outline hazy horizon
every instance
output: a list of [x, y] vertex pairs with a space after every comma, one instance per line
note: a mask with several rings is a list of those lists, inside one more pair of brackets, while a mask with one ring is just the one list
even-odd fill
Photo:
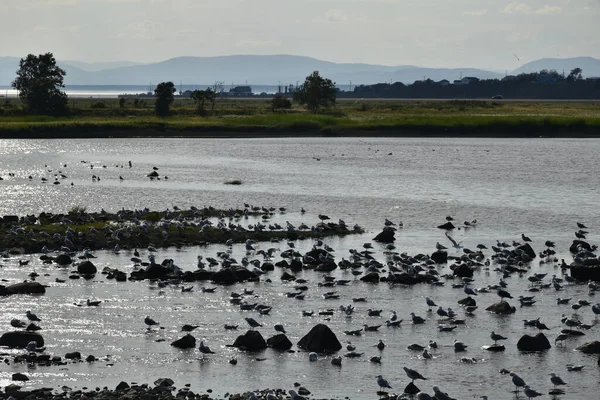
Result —
[[393, 66], [410, 65], [437, 68], [454, 68], [467, 67], [500, 70], [513, 70], [526, 63], [541, 58], [600, 57], [600, 39], [597, 34], [597, 22], [600, 18], [600, 2], [593, 0], [533, 0], [511, 1], [483, 0], [458, 0], [443, 3], [425, 0], [228, 0], [199, 2], [194, 0], [3, 0], [0, 4], [0, 13], [4, 16], [0, 34], [8, 39], [2, 46], [2, 56], [22, 57], [29, 53], [53, 52], [57, 59], [84, 62], [100, 62], [123, 61], [151, 63], [186, 55], [204, 57], [245, 54], [258, 55], [287, 54], [305, 56], [338, 63], [362, 63]]

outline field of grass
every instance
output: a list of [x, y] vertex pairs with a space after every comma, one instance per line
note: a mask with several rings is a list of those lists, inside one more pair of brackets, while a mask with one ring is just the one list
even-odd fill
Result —
[[340, 99], [335, 107], [315, 116], [296, 104], [291, 110], [272, 112], [269, 99], [219, 99], [215, 108], [199, 115], [190, 99], [177, 99], [172, 108], [172, 115], [166, 119], [154, 116], [153, 99], [144, 99], [135, 106], [132, 99], [128, 99], [124, 107], [120, 107], [118, 99], [78, 99], [70, 99], [71, 116], [64, 117], [30, 116], [24, 114], [16, 98], [0, 102], [0, 137], [116, 137], [139, 136], [297, 136], [305, 135], [404, 136], [434, 135], [439, 136], [600, 136], [600, 102], [560, 102], [451, 100], [447, 101], [419, 100], [372, 100]]

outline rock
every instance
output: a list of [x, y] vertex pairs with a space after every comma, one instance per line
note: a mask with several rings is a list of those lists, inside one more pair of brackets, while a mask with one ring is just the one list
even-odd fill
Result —
[[285, 334], [278, 334], [268, 339], [266, 343], [270, 347], [277, 350], [285, 351], [290, 349], [293, 345], [291, 341], [289, 340]]
[[85, 360], [87, 362], [93, 362], [97, 360], [95, 356], [93, 355], [88, 355]]
[[148, 174], [147, 173], [147, 177], [158, 177], [159, 175], [157, 171], [154, 171]]
[[519, 340], [517, 344], [517, 348], [522, 351], [541, 351], [546, 350], [551, 348], [550, 343], [547, 338], [544, 334], [540, 332], [536, 336], [523, 335]]
[[0, 338], [0, 346], [5, 346], [13, 348], [25, 348], [30, 341], [35, 341], [38, 347], [44, 347], [44, 339], [39, 333], [22, 331], [12, 331], [3, 334]]
[[171, 345], [177, 348], [184, 349], [194, 348], [196, 345], [196, 339], [190, 334], [186, 334], [186, 335], [179, 339], [172, 342]]
[[581, 345], [576, 348], [576, 350], [583, 352], [581, 353], [590, 354], [600, 354], [600, 341], [591, 341], [593, 342], [588, 342]]
[[304, 350], [318, 353], [339, 351], [342, 347], [336, 336], [330, 328], [324, 324], [318, 324], [311, 329], [298, 343], [298, 347]]
[[152, 263], [146, 268], [145, 273], [146, 279], [153, 279], [170, 277], [174, 275], [173, 269], [167, 267], [160, 264]]
[[376, 272], [372, 272], [370, 273], [369, 273], [360, 278], [360, 281], [371, 283], [378, 283], [380, 279], [379, 274]]
[[588, 265], [576, 264], [572, 264], [570, 267], [571, 276], [579, 281], [588, 281], [592, 280], [597, 282], [600, 281], [600, 266]]
[[579, 248], [581, 247], [583, 249], [588, 251], [592, 251], [590, 244], [585, 241], [581, 240], [573, 240], [573, 242], [570, 247], [569, 249], [571, 253], [575, 254], [579, 252]]
[[242, 267], [235, 268], [234, 266], [230, 268], [224, 268], [219, 271], [215, 272], [211, 278], [214, 283], [227, 284], [232, 284], [249, 280], [254, 280], [258, 277], [254, 273]]
[[115, 391], [122, 391], [130, 388], [130, 385], [127, 383], [123, 381], [122, 381], [116, 386]]
[[82, 262], [77, 265], [77, 272], [80, 274], [92, 274], [92, 275], [97, 273], [97, 268], [91, 261], [87, 260]]
[[307, 396], [311, 394], [311, 392], [306, 388], [302, 386], [300, 386], [297, 391], [299, 395], [303, 396]]
[[448, 222], [442, 225], [437, 226], [437, 228], [445, 230], [450, 230], [455, 229], [455, 226], [450, 222]]
[[29, 379], [25, 374], [19, 373], [14, 373], [12, 376], [12, 380], [15, 381], [29, 381]]
[[6, 287], [8, 294], [43, 294], [47, 291], [44, 286], [38, 282], [24, 282], [15, 284]]
[[448, 257], [448, 253], [444, 251], [439, 250], [434, 252], [433, 252], [430, 257], [435, 263], [440, 264], [447, 263]]
[[292, 281], [296, 280], [296, 277], [294, 275], [287, 273], [289, 272], [284, 272], [281, 277], [280, 279], [283, 281]]
[[505, 346], [503, 345], [490, 345], [488, 346], [483, 346], [483, 349], [489, 351], [494, 352], [498, 352], [505, 351]]
[[518, 247], [517, 246], [517, 250], [521, 250], [531, 259], [532, 259], [536, 258], [536, 254], [534, 250], [532, 248], [529, 243], [526, 243], [522, 245]]
[[289, 267], [292, 272], [300, 272], [303, 268], [303, 266], [302, 261], [298, 260], [299, 259], [294, 259], [290, 262], [290, 266]]
[[241, 349], [249, 351], [259, 351], [267, 348], [267, 344], [259, 331], [249, 330], [243, 335], [238, 336], [233, 345], [231, 346]]
[[154, 383], [155, 386], [171, 387], [174, 385], [174, 381], [172, 379], [168, 378], [159, 378], [161, 379], [157, 379]]
[[315, 269], [315, 271], [320, 272], [330, 272], [336, 269], [337, 269], [337, 265], [334, 261], [330, 261], [330, 262], [319, 264]]
[[392, 230], [383, 230], [382, 232], [377, 235], [372, 239], [375, 241], [382, 243], [393, 243], [395, 240], [395, 232]]
[[73, 352], [72, 352], [65, 354], [65, 359], [81, 359], [81, 353], [77, 351]]
[[462, 278], [466, 278], [465, 277], [469, 278], [473, 277], [473, 271], [468, 265], [463, 263], [464, 264], [457, 265], [453, 270], [453, 274]]
[[494, 313], [501, 314], [509, 314], [514, 313], [516, 312], [516, 308], [505, 301], [500, 301], [489, 306], [486, 310]]
[[275, 267], [275, 265], [269, 262], [264, 262], [260, 267], [261, 271], [266, 272], [274, 271]]
[[469, 296], [465, 298], [458, 301], [457, 303], [465, 307], [470, 306], [476, 306], [476, 300], [473, 298]]
[[71, 257], [65, 254], [59, 254], [54, 260], [56, 263], [62, 266], [67, 265], [69, 265], [73, 263], [73, 261]]
[[412, 382], [405, 387], [404, 392], [410, 395], [414, 395], [420, 392], [420, 389]]

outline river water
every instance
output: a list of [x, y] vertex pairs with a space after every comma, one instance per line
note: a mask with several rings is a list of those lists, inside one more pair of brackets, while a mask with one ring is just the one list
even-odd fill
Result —
[[[548, 374], [554, 371], [567, 382], [565, 399], [597, 398], [598, 378], [597, 358], [573, 350], [578, 344], [598, 339], [598, 327], [542, 354], [520, 353], [515, 346], [522, 334], [536, 334], [536, 329], [524, 327], [522, 320], [539, 317], [552, 329], [547, 333], [552, 345], [561, 328], [560, 315], [575, 315], [588, 324], [595, 319], [589, 306], [575, 311], [568, 305], [556, 306], [557, 296], [597, 302], [585, 285], [570, 285], [558, 292], [551, 288], [535, 294], [537, 302], [509, 316], [488, 314], [484, 308], [498, 300], [494, 292], [477, 296], [479, 309], [453, 332], [438, 332], [437, 314], [426, 311], [425, 296], [464, 315], [456, 300], [466, 297], [461, 289], [424, 285], [397, 287], [359, 283], [348, 271], [335, 270], [332, 275], [353, 282], [332, 289], [317, 287], [322, 274], [306, 271], [298, 274], [309, 281], [309, 290], [304, 301], [285, 297], [294, 284], [280, 282], [280, 269], [268, 274], [260, 282], [217, 288], [214, 294], [202, 293], [198, 282], [191, 293], [182, 293], [179, 287], [158, 288], [154, 282], [113, 282], [98, 274], [95, 280], [56, 282], [56, 278], [67, 278], [70, 271], [42, 264], [37, 255], [1, 260], [3, 278], [10, 283], [24, 280], [34, 268], [40, 275], [37, 281], [49, 285], [44, 297], [16, 296], [0, 299], [0, 331], [9, 331], [11, 318], [24, 319], [26, 309], [39, 314], [48, 353], [61, 355], [72, 350], [104, 358], [99, 362], [37, 368], [14, 364], [0, 366], [0, 385], [8, 385], [12, 372], [25, 372], [31, 379], [25, 387], [113, 387], [121, 381], [150, 382], [159, 377], [171, 377], [179, 387], [188, 382], [195, 391], [211, 389], [217, 394], [275, 387], [291, 389], [295, 381], [303, 384], [317, 397], [376, 398], [376, 376], [382, 374], [399, 394], [409, 381], [402, 367], [414, 368], [429, 379], [416, 385], [430, 394], [435, 384], [458, 400], [487, 396], [491, 399], [515, 399], [510, 376], [498, 373], [503, 368], [516, 372], [534, 389], [547, 394], [552, 387]], [[78, 205], [90, 211], [142, 208], [157, 210], [206, 206], [242, 208], [244, 203], [287, 208], [287, 214], [276, 214], [271, 222], [315, 225], [318, 213], [365, 227], [366, 234], [325, 240], [335, 251], [336, 261], [349, 257], [349, 249], [360, 248], [381, 230], [385, 218], [405, 224], [396, 234], [397, 251], [412, 254], [434, 251], [436, 242], [451, 245], [437, 227], [449, 214], [460, 221], [477, 219], [476, 228], [455, 230], [452, 235], [467, 248], [519, 240], [522, 232], [533, 239], [532, 247], [539, 253], [548, 239], [556, 242], [557, 257], [572, 261], [568, 251], [579, 221], [589, 226], [588, 242], [597, 243], [600, 140], [347, 138], [340, 139], [290, 138], [282, 139], [248, 139], [0, 140], [0, 215], [64, 212]], [[345, 358], [341, 367], [331, 366], [329, 356], [310, 363], [306, 352], [280, 353], [270, 350], [253, 355], [226, 346], [247, 329], [247, 315], [264, 324], [260, 331], [266, 339], [276, 332], [271, 326], [282, 322], [294, 344], [316, 324], [324, 321], [345, 345], [349, 339], [364, 356], [355, 359]], [[195, 270], [197, 255], [213, 257], [226, 246], [158, 250], [157, 259], [171, 258], [184, 270]], [[170, 346], [184, 323], [201, 325], [192, 333], [217, 353], [203, 356], [197, 350], [181, 351]], [[268, 317], [230, 305], [229, 294], [252, 288], [256, 301], [274, 306]], [[563, 274], [554, 264], [539, 264], [536, 258], [529, 274], [507, 278], [508, 290], [515, 296], [529, 294], [527, 276], [533, 273]], [[98, 251], [93, 263], [132, 272], [131, 252]], [[302, 310], [323, 310], [349, 304], [353, 297], [367, 297], [367, 303], [358, 303], [351, 319], [336, 311], [328, 322], [322, 317], [302, 317]], [[476, 271], [474, 288], [497, 284], [501, 276], [493, 266]], [[491, 344], [489, 335], [492, 330], [507, 337], [505, 353], [490, 353], [480, 347]], [[406, 347], [413, 343], [426, 344], [433, 339], [440, 345], [428, 361]], [[384, 326], [358, 337], [344, 335], [342, 331], [361, 328], [364, 324]], [[404, 321], [398, 329], [386, 328], [384, 323], [394, 309]], [[147, 331], [142, 319], [150, 315], [165, 328]], [[469, 346], [466, 353], [455, 353], [452, 344], [456, 338]], [[411, 325], [410, 311], [427, 318], [425, 325]], [[100, 307], [76, 307], [88, 298], [103, 300]], [[376, 260], [387, 261], [382, 246], [373, 242]], [[321, 293], [337, 289], [340, 300], [324, 300]], [[295, 243], [300, 252], [310, 250], [314, 242], [306, 240]], [[246, 254], [243, 245], [234, 245], [232, 256], [239, 259]], [[566, 372], [567, 363], [587, 365], [581, 372]], [[145, 176], [157, 166], [162, 179], [151, 181]], [[367, 308], [384, 310], [381, 318], [367, 316]], [[285, 251], [287, 244], [259, 243], [260, 248], [277, 247]], [[224, 330], [224, 323], [240, 324], [238, 331]], [[223, 182], [237, 178], [244, 183], [236, 187]], [[28, 267], [20, 267], [17, 259], [32, 259]], [[387, 345], [384, 351], [374, 347], [381, 338]], [[381, 354], [381, 364], [370, 363], [369, 358]], [[460, 362], [461, 357], [475, 358], [475, 363]], [[438, 266], [441, 275], [449, 271], [448, 266]], [[66, 175], [54, 186], [55, 174]], [[236, 356], [238, 365], [228, 364]]]

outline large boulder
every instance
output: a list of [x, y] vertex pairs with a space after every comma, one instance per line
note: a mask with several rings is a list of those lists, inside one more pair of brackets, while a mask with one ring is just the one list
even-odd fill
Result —
[[489, 306], [486, 310], [497, 314], [511, 314], [516, 312], [516, 308], [505, 301], [500, 301]]
[[146, 278], [149, 279], [164, 278], [169, 277], [173, 275], [173, 270], [170, 268], [156, 263], [152, 263], [146, 268], [145, 273]]
[[591, 265], [575, 264], [570, 265], [570, 272], [571, 276], [579, 281], [600, 281], [600, 265]]
[[391, 243], [395, 241], [395, 232], [392, 230], [386, 230], [388, 229], [384, 230], [376, 236], [373, 240], [382, 243]]
[[13, 348], [26, 348], [27, 344], [32, 341], [36, 341], [37, 347], [44, 347], [44, 340], [42, 336], [38, 333], [34, 332], [20, 331], [12, 331], [3, 334], [0, 338], [0, 346], [5, 346]]
[[336, 336], [330, 328], [324, 324], [318, 324], [311, 329], [298, 343], [298, 347], [305, 350], [318, 353], [339, 351], [342, 347]]
[[378, 283], [380, 279], [379, 274], [376, 272], [372, 272], [370, 273], [369, 273], [360, 278], [360, 281], [371, 283]]
[[521, 250], [531, 259], [532, 259], [536, 258], [536, 254], [535, 252], [529, 244], [530, 243], [526, 243], [522, 245], [518, 247], [517, 246], [517, 250]]
[[592, 251], [592, 246], [591, 248], [590, 244], [585, 241], [579, 240], [573, 240], [573, 242], [570, 247], [569, 249], [571, 253], [578, 253], [580, 248], [588, 251]]
[[44, 286], [38, 282], [23, 282], [15, 284], [5, 287], [8, 294], [43, 294], [47, 291]]
[[91, 261], [87, 260], [82, 262], [77, 265], [77, 272], [80, 274], [96, 274], [97, 272], [97, 268]]
[[412, 382], [411, 382], [405, 387], [404, 392], [405, 393], [411, 395], [415, 395], [420, 392], [420, 389]]
[[243, 335], [239, 335], [232, 346], [242, 350], [253, 351], [259, 351], [267, 348], [267, 343], [259, 332], [254, 330], [249, 330]]
[[576, 348], [576, 350], [580, 351], [586, 354], [600, 354], [600, 341], [591, 341], [593, 342], [588, 342], [581, 345]]
[[337, 264], [333, 261], [328, 261], [330, 262], [319, 264], [315, 269], [315, 271], [320, 272], [330, 272], [336, 269], [337, 268]]
[[73, 263], [73, 261], [71, 257], [69, 255], [65, 254], [59, 254], [54, 260], [56, 263], [62, 266], [69, 265]]
[[472, 278], [473, 276], [473, 271], [468, 265], [463, 263], [463, 264], [456, 265], [453, 270], [453, 274], [456, 276], [463, 278]]
[[547, 338], [544, 334], [541, 332], [534, 336], [527, 335], [523, 335], [519, 340], [517, 344], [517, 348], [522, 351], [543, 351], [551, 348], [550, 343]]
[[267, 345], [272, 348], [278, 350], [285, 351], [290, 349], [293, 345], [291, 341], [289, 340], [285, 334], [277, 334], [267, 340]]
[[214, 273], [211, 278], [214, 283], [225, 284], [232, 284], [249, 280], [254, 280], [258, 277], [254, 273], [250, 271], [245, 268], [240, 267], [236, 268], [232, 267], [230, 268], [224, 268]]
[[443, 264], [447, 262], [448, 258], [448, 253], [444, 251], [439, 250], [434, 252], [433, 252], [430, 257], [435, 263], [439, 264]]
[[186, 334], [186, 335], [179, 339], [172, 342], [171, 345], [177, 348], [184, 349], [194, 348], [196, 345], [196, 340], [192, 335], [188, 334]]

